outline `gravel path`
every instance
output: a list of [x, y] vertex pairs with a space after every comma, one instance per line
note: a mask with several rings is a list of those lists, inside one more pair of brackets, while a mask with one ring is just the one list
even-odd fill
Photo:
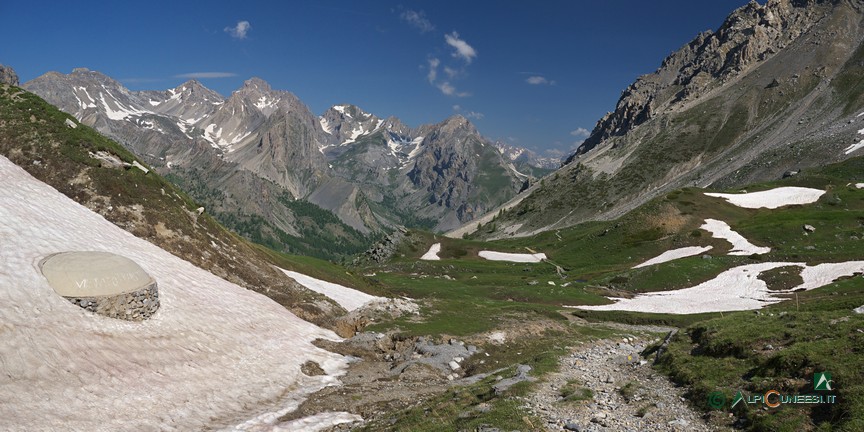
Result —
[[[683, 391], [653, 369], [650, 364], [638, 356], [650, 340], [644, 337], [626, 337], [618, 340], [604, 340], [574, 348], [572, 353], [560, 360], [560, 371], [547, 375], [544, 380], [530, 396], [526, 397], [525, 406], [539, 417], [545, 420], [547, 429], [551, 431], [706, 431], [722, 430], [705, 423], [700, 414], [688, 406], [682, 397]], [[592, 390], [583, 400], [561, 400], [562, 388], [569, 385], [581, 395], [585, 388]]]

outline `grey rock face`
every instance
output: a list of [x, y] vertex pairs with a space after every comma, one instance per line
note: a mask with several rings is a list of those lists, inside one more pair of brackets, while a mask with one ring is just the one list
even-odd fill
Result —
[[19, 84], [19, 79], [15, 71], [9, 66], [4, 65], [0, 64], [0, 84], [5, 84], [9, 85], [18, 86]]

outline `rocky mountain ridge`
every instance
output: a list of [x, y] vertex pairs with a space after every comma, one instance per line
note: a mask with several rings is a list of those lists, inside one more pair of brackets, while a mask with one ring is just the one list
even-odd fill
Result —
[[712, 90], [747, 72], [749, 68], [777, 53], [810, 29], [821, 17], [819, 8], [807, 6], [828, 1], [806, 1], [770, 0], [763, 6], [752, 0], [748, 4], [732, 12], [716, 31], [709, 30], [700, 34], [689, 43], [666, 58], [655, 72], [640, 77], [623, 91], [614, 111], [607, 114], [599, 120], [589, 137], [583, 142], [574, 155], [567, 159], [568, 164], [577, 155], [585, 153], [610, 137], [624, 135], [634, 128], [661, 113], [679, 109], [687, 103], [700, 98]]
[[[781, 178], [784, 174], [836, 162], [858, 154], [860, 112], [864, 104], [864, 86], [859, 78], [864, 70], [864, 4], [852, 1], [804, 1], [772, 0], [763, 5], [752, 2], [731, 13], [718, 31], [699, 34], [694, 40], [669, 56], [655, 73], [641, 77], [624, 91], [615, 111], [603, 117], [580, 149], [568, 159], [566, 166], [502, 208], [507, 209], [496, 218], [495, 229], [485, 229], [476, 235], [485, 239], [527, 235], [586, 221], [612, 219], [670, 189], [691, 186], [724, 188]], [[459, 231], [459, 235], [476, 230], [476, 222]]]

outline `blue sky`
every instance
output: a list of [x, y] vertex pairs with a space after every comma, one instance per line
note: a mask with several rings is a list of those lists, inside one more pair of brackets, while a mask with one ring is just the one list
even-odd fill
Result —
[[411, 126], [437, 122], [457, 112], [470, 118], [487, 137], [534, 149], [570, 149], [605, 112], [612, 110], [622, 90], [638, 76], [656, 70], [663, 58], [706, 29], [716, 29], [733, 9], [745, 4], [746, 0], [717, 0], [695, 3], [691, 0], [664, 0], [648, 1], [600, 0], [596, 1], [448, 1], [212, 2], [15, 2], [0, 2], [2, 48], [0, 62], [14, 67], [24, 82], [52, 70], [68, 73], [75, 67], [88, 67], [120, 80], [131, 89], [167, 89], [195, 76], [206, 86], [227, 96], [251, 76], [261, 77], [275, 88], [294, 92], [318, 115], [334, 104], [351, 103], [382, 117], [395, 115]]

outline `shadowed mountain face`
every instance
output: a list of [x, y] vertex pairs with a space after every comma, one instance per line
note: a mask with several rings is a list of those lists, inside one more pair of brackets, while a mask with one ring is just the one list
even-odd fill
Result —
[[[253, 77], [226, 99], [193, 80], [167, 91], [130, 91], [108, 76], [85, 69], [75, 69], [70, 75], [50, 72], [23, 85], [66, 112], [120, 142], [207, 206], [221, 221], [246, 236], [285, 251], [312, 253], [313, 245], [300, 246], [300, 239], [323, 231], [334, 233], [339, 240], [327, 257], [360, 251], [368, 242], [368, 236], [399, 226], [416, 226], [439, 230], [454, 228], [512, 198], [534, 174], [545, 173], [517, 167], [463, 117], [456, 116], [434, 125], [409, 128], [396, 118], [381, 119], [353, 105], [336, 105], [318, 118], [293, 93], [272, 89], [266, 82]], [[330, 211], [335, 215], [332, 222], [321, 222]]]
[[863, 5], [855, 1], [771, 1], [763, 5], [752, 2], [734, 11], [717, 31], [703, 33], [664, 60], [656, 72], [640, 77], [624, 91], [614, 111], [600, 119], [592, 133], [562, 169], [529, 190], [525, 198], [498, 217], [496, 232], [482, 234], [489, 237], [517, 236], [572, 225], [581, 221], [616, 217], [663, 192], [688, 185], [726, 187], [779, 178], [790, 173], [856, 156], [860, 151], [850, 145], [861, 141], [859, 114], [864, 103]]

